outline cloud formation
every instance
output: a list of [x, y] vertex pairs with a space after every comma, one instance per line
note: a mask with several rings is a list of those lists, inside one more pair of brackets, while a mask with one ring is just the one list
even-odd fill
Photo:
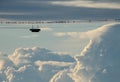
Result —
[[38, 81], [47, 82], [110, 82], [117, 81], [119, 80], [120, 72], [119, 70], [120, 68], [119, 60], [120, 56], [119, 57], [120, 50], [119, 52], [120, 46], [120, 36], [119, 38], [120, 30], [120, 23], [111, 23], [113, 24], [108, 24], [94, 30], [93, 30], [86, 32], [84, 33], [86, 33], [90, 40], [89, 44], [84, 48], [80, 55], [76, 56], [73, 59], [71, 56], [54, 53], [49, 50], [48, 49], [35, 47], [31, 48], [20, 48], [16, 49], [14, 53], [10, 55], [8, 55], [0, 53], [0, 81], [3, 82], [27, 82], [25, 81], [34, 82]]
[[118, 3], [110, 3], [100, 2], [86, 1], [63, 1], [65, 2], [61, 1], [55, 1], [57, 2], [52, 2], [52, 4], [58, 5], [69, 6], [78, 7], [82, 7], [95, 8], [104, 8], [107, 9], [105, 8], [110, 9], [120, 9], [120, 4]]
[[[90, 42], [89, 43], [83, 50], [80, 55], [76, 56], [75, 57], [76, 61], [77, 61], [75, 66], [74, 64], [71, 68], [64, 71], [59, 72], [59, 74], [56, 74], [56, 78], [52, 79], [53, 82], [65, 81], [80, 82], [110, 82], [117, 81], [119, 80], [120, 70], [119, 57], [120, 50], [119, 52], [120, 45], [119, 40], [120, 42], [119, 32], [120, 34], [120, 23], [111, 23], [113, 24], [109, 24], [99, 27], [98, 29], [92, 30], [88, 32], [86, 32], [90, 38]], [[72, 77], [66, 81], [62, 76], [64, 76], [64, 74], [66, 78]], [[73, 80], [70, 80], [71, 79]]]
[[61, 70], [69, 68], [74, 62], [75, 61], [74, 58], [73, 58], [68, 55], [61, 55], [53, 53], [49, 50], [42, 48], [35, 47], [31, 48], [20, 48], [16, 49], [14, 53], [10, 55], [2, 54], [1, 52], [0, 57], [0, 81], [3, 82], [27, 82], [25, 81], [34, 82], [41, 81], [45, 82], [49, 82], [49, 81], [53, 76], [53, 75]]

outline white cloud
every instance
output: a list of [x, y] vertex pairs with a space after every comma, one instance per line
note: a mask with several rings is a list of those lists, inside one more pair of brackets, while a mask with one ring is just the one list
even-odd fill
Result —
[[40, 29], [43, 31], [53, 31], [53, 29], [48, 27], [41, 27]]
[[74, 63], [64, 62], [59, 62], [55, 61], [57, 62], [53, 61], [37, 61], [34, 63], [38, 66], [49, 64], [49, 65], [58, 66], [68, 66], [73, 64]]
[[69, 52], [53, 52], [53, 53], [61, 55], [66, 55], [67, 54], [71, 55], [73, 53]]
[[[82, 53], [81, 51], [82, 56], [80, 55], [76, 56], [75, 58], [77, 62], [76, 61], [76, 65], [65, 71], [62, 71], [58, 73], [52, 78], [52, 82], [66, 81], [67, 82], [69, 81], [69, 78], [67, 81], [61, 76], [67, 77], [63, 75], [69, 75], [73, 81], [74, 82], [109, 82], [118, 81], [119, 79], [118, 75], [120, 75], [119, 73], [120, 71], [119, 63], [120, 59], [119, 61], [120, 54], [119, 56], [120, 50], [119, 52], [120, 44], [120, 36], [119, 38], [120, 30], [120, 23], [114, 23], [110, 24], [109, 24], [102, 26], [99, 28], [98, 29], [87, 32], [86, 32], [90, 38], [90, 42], [85, 48], [83, 51]], [[101, 58], [100, 54], [104, 55]], [[101, 41], [98, 40], [101, 39]]]
[[82, 56], [86, 55], [85, 54], [91, 46], [93, 42], [92, 41], [91, 39], [88, 44], [85, 46], [80, 55]]
[[81, 33], [75, 32], [67, 32], [67, 36], [68, 35], [72, 37], [76, 37]]
[[63, 55], [55, 53], [51, 53], [53, 52], [47, 49], [35, 47], [31, 48], [20, 48], [16, 49], [14, 53], [10, 55], [5, 55], [1, 53], [0, 56], [0, 80], [1, 82], [5, 81], [10, 82], [35, 82], [39, 81], [48, 82], [54, 75], [55, 74], [61, 70], [69, 68], [74, 62], [75, 60], [71, 56], [67, 55]]
[[69, 75], [67, 70], [62, 70], [64, 71], [61, 71], [54, 75], [52, 79], [51, 78], [50, 82], [74, 82], [70, 76]]
[[95, 8], [101, 8], [114, 9], [120, 9], [120, 4], [118, 3], [113, 3], [101, 2], [87, 1], [55, 1], [51, 2], [51, 4], [56, 5], [70, 6], [77, 7], [82, 7]]
[[4, 66], [2, 65], [4, 65], [4, 61], [0, 60], [0, 70], [2, 70]]
[[34, 35], [30, 35], [20, 36], [20, 38], [38, 38], [40, 36], [37, 34], [32, 34]]
[[[16, 49], [14, 53], [10, 55], [0, 54], [0, 81], [3, 82], [7, 81], [8, 82], [35, 82], [39, 81], [46, 82], [109, 82], [118, 81], [119, 79], [119, 69], [120, 69], [119, 65], [119, 61], [120, 55], [119, 57], [120, 50], [119, 52], [120, 46], [120, 35], [119, 37], [120, 31], [120, 23], [115, 23], [117, 24], [111, 24], [105, 25], [97, 29], [92, 31], [86, 32], [90, 38], [92, 36], [90, 44], [85, 47], [86, 51], [82, 50], [85, 52], [83, 56], [80, 55], [75, 57], [76, 61], [76, 64], [75, 61], [71, 56], [58, 54], [52, 53], [52, 51], [48, 50], [49, 49], [35, 47], [31, 48], [20, 48]], [[101, 42], [97, 42], [98, 37], [101, 38]], [[104, 54], [103, 55], [101, 58], [100, 54]], [[77, 35], [73, 33], [73, 34], [75, 37]], [[70, 35], [72, 34], [72, 33], [67, 33]], [[90, 33], [93, 32], [92, 34]]]
[[31, 48], [20, 48], [16, 49], [14, 53], [11, 55], [9, 55], [10, 60], [13, 61], [14, 64], [17, 65], [21, 65], [28, 64], [32, 62], [40, 60], [43, 61], [52, 61], [67, 62], [74, 62], [74, 58], [73, 58], [68, 55], [60, 55], [56, 53], [53, 53], [49, 50], [42, 48], [35, 47]]
[[60, 33], [54, 33], [55, 36], [59, 37], [66, 36], [66, 33], [62, 32], [58, 32]]
[[[76, 67], [77, 70], [74, 71], [76, 76], [77, 78], [77, 76], [81, 76], [83, 79], [84, 80], [80, 82], [109, 82], [116, 81], [120, 78], [116, 78], [117, 74], [119, 75], [119, 69], [120, 67], [117, 65], [119, 65], [118, 61], [119, 63], [119, 52], [118, 48], [120, 48], [119, 42], [120, 40], [119, 34], [120, 32], [120, 27], [119, 29], [120, 23], [115, 23], [117, 24], [113, 23], [115, 24], [108, 24], [101, 27], [95, 30], [87, 32], [89, 37], [93, 36], [92, 37], [90, 42], [81, 53], [83, 56], [80, 55], [75, 58], [77, 61], [78, 62], [75, 67]], [[82, 64], [83, 69], [82, 69], [78, 67]], [[103, 55], [101, 58], [100, 54], [104, 54]], [[81, 81], [77, 81], [75, 82], [79, 82]], [[111, 71], [115, 70], [114, 71], [114, 72]], [[110, 78], [112, 79], [107, 79]], [[100, 42], [99, 40], [100, 38]], [[84, 52], [86, 53], [83, 53]]]
[[58, 32], [53, 34], [55, 35], [53, 36], [60, 37], [68, 36], [72, 38], [83, 38], [81, 39], [86, 38], [87, 38], [87, 36], [85, 32]]
[[59, 37], [65, 37], [65, 36], [73, 38], [72, 39], [76, 38], [74, 39], [87, 39], [85, 38], [93, 39], [98, 38], [96, 39], [98, 43], [99, 41], [100, 43], [100, 39], [101, 38], [97, 37], [105, 33], [107, 29], [108, 28], [113, 27], [111, 26], [117, 24], [115, 23], [111, 23], [109, 24], [104, 25], [101, 27], [96, 28], [98, 29], [91, 30], [84, 32], [57, 32], [53, 34], [54, 36]]

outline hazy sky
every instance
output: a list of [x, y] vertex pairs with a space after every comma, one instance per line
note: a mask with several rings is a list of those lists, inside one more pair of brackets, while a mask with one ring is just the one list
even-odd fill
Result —
[[[92, 29], [94, 29], [100, 26], [106, 24], [104, 23], [80, 23], [78, 24], [50, 24], [38, 25], [42, 28], [41, 29], [41, 32], [37, 33], [31, 33], [29, 30], [29, 28], [27, 29], [0, 29], [0, 52], [8, 53], [12, 53], [16, 48], [23, 47], [31, 47], [38, 46], [36, 47], [46, 48], [54, 51], [55, 52], [60, 52], [72, 54], [79, 54], [83, 47], [88, 43], [88, 39], [81, 35], [81, 32], [86, 31]], [[15, 27], [15, 26], [19, 28], [19, 27], [23, 28], [25, 27], [30, 27], [31, 29], [31, 25], [9, 25], [10, 28]], [[2, 25], [4, 24], [0, 24], [0, 26], [4, 26]], [[8, 27], [7, 23], [6, 25], [4, 25]], [[41, 27], [45, 27], [46, 28], [43, 28]]]
[[106, 19], [106, 18], [110, 19], [119, 18], [120, 16], [120, 1], [118, 0], [1, 0], [0, 3], [0, 19], [20, 20], [54, 20], [58, 19], [62, 20], [67, 19], [100, 19]]

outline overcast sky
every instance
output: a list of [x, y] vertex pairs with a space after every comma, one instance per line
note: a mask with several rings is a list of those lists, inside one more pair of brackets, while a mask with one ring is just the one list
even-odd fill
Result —
[[0, 19], [18, 20], [62, 20], [66, 19], [64, 20], [83, 19], [111, 19], [120, 18], [120, 0], [1, 0], [0, 3]]

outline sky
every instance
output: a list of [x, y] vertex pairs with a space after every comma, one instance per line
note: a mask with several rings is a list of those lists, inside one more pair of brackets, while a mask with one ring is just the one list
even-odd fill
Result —
[[[120, 24], [118, 20], [118, 22], [108, 21], [96, 21], [92, 22], [70, 23], [54, 24], [39, 24], [41, 32], [37, 33], [33, 33], [28, 30], [33, 26], [29, 24], [0, 24], [0, 78], [0, 82], [39, 82], [37, 81], [46, 82], [108, 82], [119, 81], [120, 71], [119, 72], [120, 66], [119, 60], [120, 46]], [[90, 20], [107, 19], [120, 19], [120, 0], [0, 0], [0, 20], [26, 20], [30, 21], [45, 20], [82, 20], [86, 19]], [[9, 29], [1, 29], [4, 27], [9, 27]], [[18, 28], [13, 30], [12, 27]], [[34, 23], [34, 27], [38, 26]]]
[[80, 19], [78, 20], [87, 19], [113, 19], [120, 18], [119, 13], [120, 15], [120, 1], [118, 0], [1, 0], [0, 3], [0, 19], [3, 20], [7, 19], [8, 20], [73, 20]]
[[[95, 19], [95, 20], [100, 19], [119, 19], [120, 15], [120, 1], [118, 0], [1, 0], [0, 3], [0, 20], [36, 20], [34, 21], [41, 20], [70, 20]], [[61, 52], [70, 51], [74, 53], [74, 54], [78, 54], [81, 50], [83, 46], [79, 46], [77, 45], [82, 43], [81, 42], [83, 41], [78, 39], [77, 40], [79, 32], [83, 31], [88, 30], [99, 27], [101, 25], [106, 24], [104, 23], [91, 23], [93, 24], [87, 23], [84, 23], [80, 24], [54, 24], [46, 25], [48, 24], [38, 25], [41, 27], [47, 27], [47, 29], [45, 28], [46, 29], [43, 28], [41, 33], [39, 34], [33, 34], [28, 31], [31, 26], [32, 25], [0, 25], [2, 28], [2, 26], [17, 27], [29, 27], [26, 33], [26, 30], [10, 30], [4, 29], [0, 30], [1, 32], [1, 43], [0, 41], [1, 47], [1, 51], [8, 53], [9, 52], [11, 53], [16, 48], [21, 46], [22, 47], [30, 47], [35, 46], [37, 45], [42, 47], [46, 47], [53, 50], [58, 51], [63, 51]], [[61, 45], [60, 44], [66, 44], [65, 48], [63, 49]], [[74, 39], [77, 39], [76, 41], [72, 40]], [[72, 45], [75, 48], [71, 48]], [[53, 42], [55, 46], [51, 46], [53, 45]], [[65, 28], [65, 27], [69, 27], [70, 28]], [[10, 43], [7, 42], [10, 40]], [[10, 47], [13, 46], [14, 44], [14, 47]], [[67, 41], [66, 39], [67, 37]], [[39, 42], [40, 40], [40, 44]]]
[[[92, 28], [88, 30], [88, 28], [86, 29], [80, 30], [81, 32], [64, 32], [60, 33], [60, 32], [55, 35], [58, 37], [64, 37], [69, 36], [76, 41], [78, 37], [81, 41], [80, 36], [82, 36], [82, 38], [88, 37], [89, 41], [88, 42], [80, 53], [81, 54], [74, 55], [73, 57], [68, 54], [58, 53], [54, 53], [54, 51], [46, 48], [42, 48], [38, 46], [32, 47], [28, 47], [24, 48], [20, 47], [21, 48], [16, 48], [14, 52], [10, 54], [8, 54], [0, 53], [0, 81], [3, 82], [36, 82], [40, 81], [45, 82], [111, 82], [115, 81], [115, 82], [119, 80], [120, 72], [120, 65], [119, 61], [120, 55], [119, 56], [120, 50], [120, 35], [119, 37], [120, 31], [120, 23], [114, 23], [104, 24], [98, 27], [94, 25], [97, 24], [98, 26], [98, 23], [91, 24], [91, 23], [88, 24], [84, 23], [83, 26], [88, 25], [95, 28]], [[21, 32], [25, 30], [23, 30], [19, 31], [19, 29], [15, 35], [13, 31], [7, 31], [11, 34], [7, 35], [9, 36], [9, 40], [6, 41], [8, 42], [12, 42], [10, 43], [13, 47], [12, 41], [14, 41], [15, 46], [17, 43], [13, 40], [16, 40], [19, 35], [20, 37], [20, 31], [22, 35], [23, 33], [28, 33], [26, 32]], [[65, 49], [65, 44], [63, 44], [63, 49]], [[24, 39], [29, 37], [28, 36], [24, 36]], [[28, 43], [26, 42], [25, 41], [24, 45]], [[20, 44], [23, 41], [19, 41]], [[8, 30], [4, 30], [4, 32], [6, 31]], [[26, 41], [28, 41], [28, 42], [32, 39]], [[75, 47], [70, 46], [73, 48]], [[58, 44], [62, 45], [59, 43], [58, 43]], [[74, 24], [70, 25], [71, 26]], [[0, 36], [1, 38], [1, 33]]]
[[[94, 22], [96, 23], [87, 23], [65, 24], [40, 24], [39, 27], [41, 28], [41, 32], [37, 33], [33, 33], [29, 31], [29, 28], [31, 28], [31, 25], [20, 25], [0, 24], [0, 27], [8, 27], [10, 28], [15, 27], [19, 29], [0, 29], [0, 52], [8, 53], [12, 53], [16, 48], [23, 47], [31, 47], [38, 46], [36, 47], [46, 48], [54, 51], [55, 52], [64, 53], [68, 53], [72, 55], [72, 56], [80, 53], [80, 52], [84, 46], [88, 43], [88, 39], [83, 36], [81, 36], [81, 32], [82, 32], [97, 28], [102, 25], [106, 24], [106, 22], [102, 22], [100, 23]], [[25, 27], [29, 27], [25, 29], [20, 29], [18, 28], [23, 28]], [[35, 28], [35, 25], [34, 26]]]

